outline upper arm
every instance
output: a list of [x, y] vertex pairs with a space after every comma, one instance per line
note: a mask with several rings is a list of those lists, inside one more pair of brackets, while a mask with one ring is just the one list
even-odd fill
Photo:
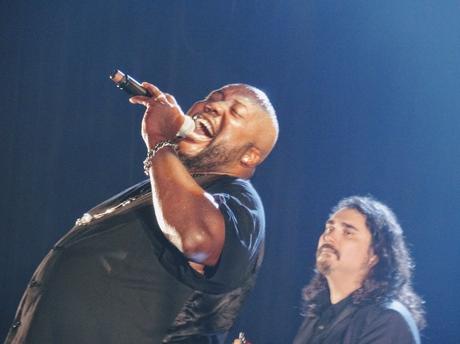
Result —
[[[225, 225], [223, 216], [219, 210], [219, 206], [211, 194], [204, 192], [204, 196], [207, 200], [207, 210], [192, 212], [199, 218], [184, 224], [184, 226], [188, 226], [188, 230], [183, 232], [181, 238], [182, 245], [181, 250], [185, 256], [193, 262], [197, 263], [203, 266], [212, 266], [217, 263], [221, 254], [225, 239]], [[200, 270], [200, 268], [195, 270]]]

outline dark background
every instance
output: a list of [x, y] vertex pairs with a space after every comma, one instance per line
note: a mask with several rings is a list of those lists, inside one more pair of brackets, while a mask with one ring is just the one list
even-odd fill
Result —
[[0, 97], [1, 129], [1, 271], [0, 338], [5, 335], [21, 295], [33, 271], [54, 242], [66, 232], [80, 214], [102, 200], [144, 178], [141, 165], [146, 150], [139, 134], [142, 108], [128, 104], [127, 97], [115, 88], [107, 75], [117, 67], [141, 80], [149, 80], [176, 97], [184, 109], [213, 89], [230, 82], [246, 82], [266, 90], [279, 114], [281, 133], [277, 148], [253, 179], [265, 203], [268, 225], [267, 255], [258, 283], [233, 332], [243, 329], [256, 344], [291, 342], [299, 323], [300, 290], [312, 275], [314, 247], [330, 208], [342, 197], [354, 194], [371, 194], [391, 206], [399, 217], [416, 262], [415, 289], [425, 298], [429, 325], [423, 333], [424, 343], [459, 343], [460, 335], [459, 265], [460, 261], [460, 170], [460, 5], [458, 1], [366, 1], [295, 0], [227, 1], [12, 1], [1, 1], [0, 42], [2, 91]]

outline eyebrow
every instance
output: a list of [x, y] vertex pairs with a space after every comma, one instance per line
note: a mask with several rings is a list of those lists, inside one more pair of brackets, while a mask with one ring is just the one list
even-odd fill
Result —
[[247, 108], [247, 104], [246, 104], [242, 102], [237, 99], [235, 99], [235, 102], [239, 105], [243, 106], [243, 107]]
[[345, 227], [349, 229], [351, 229], [358, 232], [359, 230], [354, 226], [350, 224], [344, 222], [340, 223]]
[[[340, 222], [340, 226], [341, 225], [346, 228], [349, 229], [351, 229], [358, 232], [359, 230], [354, 226], [348, 223], [344, 222]], [[326, 223], [326, 224], [333, 225], [335, 224], [335, 221], [333, 220], [328, 220]]]
[[[224, 101], [226, 98], [226, 96], [224, 91], [222, 90], [215, 90], [209, 94], [208, 98], [213, 96], [215, 94], [219, 94], [222, 98]], [[244, 102], [241, 101], [236, 98], [234, 99], [237, 104], [245, 108], [246, 110], [248, 107], [248, 105]], [[252, 101], [249, 97], [242, 95], [240, 96], [247, 99], [247, 102], [251, 102]], [[242, 117], [244, 117], [244, 114], [241, 114], [241, 111], [238, 111], [238, 115]]]

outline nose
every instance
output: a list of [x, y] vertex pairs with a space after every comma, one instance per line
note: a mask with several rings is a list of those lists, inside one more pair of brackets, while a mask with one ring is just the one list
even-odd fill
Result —
[[212, 103], [207, 103], [204, 108], [205, 112], [208, 113], [209, 113], [215, 116], [222, 116], [224, 112], [224, 104], [221, 102], [210, 102]]
[[334, 243], [336, 240], [335, 235], [335, 231], [332, 229], [327, 229], [323, 234], [323, 241], [329, 243]]

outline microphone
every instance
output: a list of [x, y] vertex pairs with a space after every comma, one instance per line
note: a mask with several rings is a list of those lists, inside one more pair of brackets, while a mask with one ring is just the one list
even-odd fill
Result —
[[[109, 77], [116, 85], [119, 89], [124, 91], [128, 94], [132, 96], [142, 96], [151, 97], [151, 95], [140, 83], [130, 76], [124, 73], [119, 70], [115, 70]], [[187, 136], [195, 130], [195, 123], [190, 116], [184, 116], [184, 121], [176, 136], [183, 138]]]

